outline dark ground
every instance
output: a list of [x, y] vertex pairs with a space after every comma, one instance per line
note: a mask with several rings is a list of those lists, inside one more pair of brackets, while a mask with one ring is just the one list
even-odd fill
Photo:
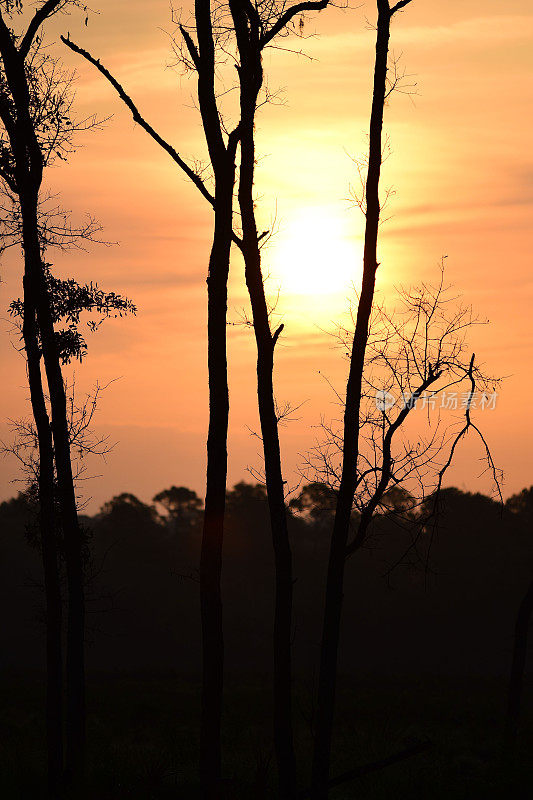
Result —
[[[503, 768], [500, 757], [505, 681], [483, 678], [459, 678], [379, 679], [364, 677], [341, 679], [334, 753], [333, 776], [360, 764], [377, 761], [419, 741], [431, 741], [429, 750], [378, 772], [350, 782], [332, 792], [332, 798], [359, 798], [366, 800], [432, 798], [530, 798], [533, 784], [533, 682], [527, 685], [520, 742], [514, 768]], [[93, 674], [88, 683], [88, 744], [87, 798], [98, 800], [199, 797], [196, 780], [198, 733], [199, 686], [189, 679], [174, 675]], [[224, 770], [228, 785], [228, 798], [274, 798], [275, 771], [270, 746], [270, 688], [266, 680], [245, 680], [235, 677], [228, 679], [224, 723]], [[3, 712], [0, 727], [0, 796], [6, 800], [44, 797], [45, 766], [44, 755], [43, 683], [37, 674], [2, 677], [0, 699]], [[302, 788], [306, 785], [311, 738], [309, 722], [311, 710], [309, 687], [298, 684], [296, 722]], [[257, 778], [268, 764], [266, 781]]]
[[[417, 743], [430, 741], [431, 748], [405, 761], [346, 784], [332, 792], [331, 797], [364, 800], [533, 798], [533, 657], [530, 652], [519, 743], [514, 765], [502, 764], [501, 751], [507, 684], [517, 609], [533, 576], [533, 488], [509, 499], [504, 510], [490, 498], [448, 489], [438, 531], [419, 533], [415, 517], [401, 527], [386, 515], [377, 520], [368, 546], [347, 564], [332, 775], [387, 757]], [[91, 557], [87, 589], [88, 737], [87, 794], [79, 800], [197, 798], [199, 687], [201, 671], [197, 570], [201, 529], [201, 503], [184, 491], [189, 503], [161, 513], [128, 494], [112, 499], [97, 516], [86, 519]], [[263, 488], [240, 484], [229, 493], [223, 581], [227, 678], [226, 682], [223, 751], [228, 800], [276, 798], [271, 723], [273, 572], [272, 547]], [[0, 505], [0, 800], [38, 800], [44, 796], [45, 776], [44, 702], [44, 612], [40, 555], [28, 502], [21, 496]], [[289, 518], [295, 565], [294, 656], [296, 681], [295, 724], [301, 787], [308, 786], [312, 738], [313, 686], [316, 682], [325, 569], [329, 547], [330, 512], [316, 505], [316, 497], [304, 513]]]

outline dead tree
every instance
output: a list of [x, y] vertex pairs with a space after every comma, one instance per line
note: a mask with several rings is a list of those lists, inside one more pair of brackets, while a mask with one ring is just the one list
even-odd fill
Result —
[[265, 234], [260, 234], [256, 222], [254, 188], [256, 154], [254, 128], [259, 96], [263, 86], [262, 53], [277, 36], [289, 32], [292, 20], [306, 11], [319, 11], [327, 6], [329, 0], [320, 0], [287, 6], [269, 3], [252, 3], [247, 0], [230, 0], [229, 4], [237, 43], [240, 99], [240, 163], [238, 193], [242, 230], [239, 246], [245, 262], [245, 276], [252, 309], [252, 317], [257, 349], [257, 391], [264, 459], [264, 465], [275, 560], [276, 580], [274, 626], [274, 741], [278, 771], [280, 798], [294, 798], [297, 794], [296, 769], [292, 722], [292, 678], [291, 657], [293, 580], [292, 555], [288, 533], [285, 499], [285, 483], [283, 479], [277, 413], [273, 384], [274, 350], [284, 325], [272, 331], [261, 265], [261, 241]]
[[330, 550], [322, 640], [317, 712], [317, 723], [313, 757], [312, 800], [322, 800], [328, 796], [328, 789], [335, 694], [337, 657], [343, 593], [344, 566], [357, 478], [359, 419], [363, 373], [370, 318], [374, 297], [377, 263], [377, 243], [380, 214], [379, 187], [382, 153], [382, 132], [387, 76], [387, 65], [391, 17], [402, 7], [407, 5], [410, 0], [404, 0], [391, 8], [388, 0], [377, 0], [378, 16], [373, 96], [370, 126], [369, 159], [366, 186], [366, 218], [362, 285], [352, 346], [344, 414], [342, 473], [339, 488]]
[[[340, 463], [334, 473], [337, 498], [330, 548], [322, 636], [317, 704], [316, 733], [314, 743], [311, 796], [315, 800], [325, 800], [329, 791], [332, 734], [333, 730], [338, 650], [341, 622], [345, 565], [347, 557], [358, 549], [365, 540], [374, 515], [386, 490], [395, 480], [396, 461], [393, 455], [393, 443], [417, 399], [429, 391], [434, 391], [441, 380], [450, 380], [450, 376], [466, 381], [470, 391], [474, 391], [477, 375], [473, 357], [466, 361], [446, 358], [439, 348], [430, 355], [422, 351], [422, 365], [416, 365], [408, 348], [402, 373], [412, 375], [411, 369], [414, 365], [416, 384], [410, 387], [411, 403], [407, 403], [392, 421], [386, 414], [378, 422], [381, 439], [380, 453], [373, 463], [364, 463], [361, 432], [365, 421], [364, 402], [365, 374], [378, 263], [377, 248], [380, 213], [379, 187], [381, 170], [383, 113], [389, 86], [387, 68], [391, 18], [412, 1], [402, 0], [391, 6], [388, 0], [377, 0], [378, 18], [372, 108], [371, 113], [368, 164], [364, 202], [366, 218], [362, 285], [358, 300], [354, 331], [350, 334], [348, 348], [350, 356], [348, 380], [343, 406], [343, 422], [341, 432], [335, 434], [335, 445], [340, 447]], [[439, 472], [439, 484], [461, 438], [474, 426], [467, 407], [465, 424], [452, 443], [443, 470]], [[366, 497], [358, 502], [359, 510], [357, 529], [350, 540], [355, 493]], [[420, 313], [423, 318], [427, 311], [425, 303], [420, 303]], [[368, 490], [370, 476], [375, 478], [372, 488]], [[326, 459], [326, 470], [333, 469]]]
[[[424, 543], [425, 558], [429, 559], [438, 517], [440, 489], [461, 440], [470, 433], [479, 437], [486, 465], [500, 499], [500, 477], [481, 429], [473, 418], [475, 409], [491, 408], [495, 401], [496, 380], [484, 373], [468, 350], [467, 335], [471, 328], [480, 323], [469, 307], [459, 304], [455, 294], [444, 285], [442, 272], [440, 282], [434, 287], [426, 284], [399, 292], [396, 303], [390, 308], [374, 305], [369, 323], [360, 393], [358, 432], [358, 459], [348, 532], [343, 550], [342, 579], [346, 562], [368, 541], [376, 515], [386, 514], [411, 533], [411, 539], [401, 560], [418, 551], [420, 537]], [[323, 439], [310, 454], [307, 463], [307, 474], [319, 479], [338, 499], [344, 466], [344, 429], [335, 423], [323, 424]], [[336, 335], [344, 353], [353, 340], [353, 329], [341, 328]], [[323, 719], [319, 707], [316, 724], [316, 743]], [[319, 701], [324, 701], [323, 686], [319, 683]], [[331, 596], [331, 574], [329, 570], [327, 592]], [[340, 631], [341, 597], [337, 624]], [[338, 403], [345, 409], [344, 399]]]

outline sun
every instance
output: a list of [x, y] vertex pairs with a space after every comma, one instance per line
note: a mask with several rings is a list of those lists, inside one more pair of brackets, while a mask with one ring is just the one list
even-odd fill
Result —
[[332, 206], [312, 206], [298, 209], [282, 224], [279, 236], [273, 243], [270, 260], [270, 273], [283, 294], [322, 296], [342, 293], [347, 297], [353, 286], [359, 282], [362, 270], [362, 247], [350, 227], [353, 220], [345, 210]]

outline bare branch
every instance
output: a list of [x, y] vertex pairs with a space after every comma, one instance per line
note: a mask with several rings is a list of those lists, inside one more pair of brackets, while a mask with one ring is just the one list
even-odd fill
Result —
[[188, 51], [191, 57], [193, 63], [197, 71], [201, 70], [200, 69], [200, 57], [197, 49], [195, 45], [189, 32], [185, 29], [183, 25], [180, 25], [179, 28], [185, 42]]
[[20, 56], [25, 59], [29, 52], [35, 37], [39, 29], [46, 19], [56, 13], [58, 7], [65, 4], [64, 0], [47, 0], [35, 13], [29, 24], [25, 34], [19, 47]]
[[399, 2], [394, 6], [390, 9], [390, 13], [391, 17], [398, 11], [409, 4], [413, 0], [399, 0]]
[[294, 17], [306, 11], [320, 11], [327, 7], [329, 0], [306, 0], [306, 1], [298, 3], [286, 10], [277, 20], [274, 24], [262, 37], [261, 43], [262, 49], [289, 24]]
[[87, 51], [80, 47], [67, 37], [61, 36], [63, 43], [73, 51], [84, 58], [90, 63], [102, 74], [115, 90], [121, 99], [131, 112], [135, 122], [140, 125], [159, 146], [168, 153], [173, 160], [183, 171], [213, 207], [215, 203], [215, 199], [209, 191], [197, 173], [196, 174], [181, 157], [174, 147], [161, 137], [149, 123], [143, 117], [132, 99], [125, 91], [121, 85], [100, 61], [96, 59]]

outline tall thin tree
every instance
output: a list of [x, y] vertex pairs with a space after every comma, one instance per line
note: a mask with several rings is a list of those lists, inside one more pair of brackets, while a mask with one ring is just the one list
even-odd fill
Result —
[[364, 365], [378, 264], [377, 247], [380, 212], [379, 188], [382, 158], [382, 132], [385, 101], [387, 90], [387, 66], [391, 18], [401, 9], [409, 4], [412, 0], [402, 0], [391, 7], [389, 0], [377, 0], [378, 16], [367, 178], [366, 183], [366, 217], [362, 283], [352, 344], [344, 413], [342, 469], [335, 514], [328, 567], [325, 607], [322, 635], [316, 723], [312, 776], [312, 800], [323, 800], [328, 796], [338, 651], [343, 595], [343, 587], [347, 545], [356, 486], [359, 448], [359, 419]]
[[[200, 571], [204, 665], [201, 737], [201, 774], [206, 796], [216, 796], [221, 773], [220, 731], [223, 667], [222, 603], [220, 591], [225, 486], [226, 482], [228, 403], [226, 345], [227, 284], [230, 246], [233, 240], [241, 249], [246, 263], [246, 278], [251, 300], [258, 351], [258, 395], [265, 454], [266, 475], [276, 561], [275, 664], [275, 738], [283, 797], [292, 797], [297, 789], [291, 718], [291, 641], [292, 567], [287, 528], [277, 420], [272, 383], [274, 348], [281, 330], [272, 333], [261, 273], [260, 242], [255, 217], [253, 194], [255, 149], [254, 124], [258, 96], [263, 84], [262, 51], [279, 34], [285, 34], [293, 19], [306, 11], [325, 8], [329, 0], [311, 0], [293, 5], [249, 2], [230, 4], [230, 19], [222, 4], [196, 0], [193, 30], [180, 24], [187, 62], [198, 73], [198, 100], [215, 182], [214, 196], [210, 194], [199, 174], [193, 171], [170, 145], [147, 123], [120, 84], [98, 60], [67, 38], [62, 39], [70, 48], [87, 59], [106, 77], [133, 114], [134, 118], [186, 173], [214, 208], [215, 226], [208, 281], [208, 357], [210, 398], [207, 485]], [[225, 43], [233, 36], [237, 39], [239, 84], [241, 100], [239, 121], [224, 143], [215, 84], [216, 54], [219, 39]], [[238, 197], [242, 220], [242, 237], [234, 231], [232, 199], [235, 181], [235, 159], [239, 140], [241, 145]]]
[[227, 439], [229, 408], [226, 323], [227, 317], [227, 286], [231, 245], [233, 237], [233, 195], [235, 183], [235, 159], [239, 133], [237, 125], [225, 138], [217, 97], [215, 79], [216, 38], [214, 33], [210, 0], [196, 0], [194, 29], [196, 42], [190, 30], [180, 27], [190, 61], [197, 73], [197, 91], [204, 132], [214, 177], [214, 193], [210, 192], [199, 174], [192, 169], [169, 143], [163, 139], [143, 117], [132, 99], [100, 61], [66, 37], [61, 37], [64, 43], [96, 67], [109, 82], [132, 113], [134, 119], [171, 157], [190, 179], [212, 206], [214, 213], [214, 227], [207, 278], [208, 294], [208, 344], [209, 422], [208, 426], [206, 492], [200, 567], [200, 580], [203, 663], [200, 758], [200, 775], [205, 798], [216, 798], [220, 790], [221, 768], [221, 726], [224, 656], [221, 581], [227, 466]]
[[[82, 536], [79, 528], [70, 455], [66, 397], [39, 237], [39, 194], [43, 178], [44, 156], [36, 133], [32, 111], [32, 93], [29, 81], [28, 63], [42, 24], [66, 5], [62, 0], [48, 0], [37, 8], [24, 32], [18, 36], [7, 24], [5, 14], [9, 18], [22, 8], [20, 3], [5, 2], [0, 10], [0, 56], [2, 60], [4, 83], [2, 90], [2, 117], [12, 152], [12, 186], [20, 205], [24, 259], [24, 302], [25, 306], [24, 333], [32, 393], [32, 404], [41, 433], [40, 443], [45, 471], [50, 465], [50, 440], [42, 400], [36, 350], [36, 329], [39, 333], [51, 409], [50, 425], [56, 469], [60, 522], [65, 540], [68, 592], [67, 675], [67, 771], [73, 780], [82, 771], [85, 736], [84, 651], [84, 602], [82, 548]], [[44, 536], [48, 581], [47, 593], [51, 604], [52, 622], [50, 634], [50, 666], [53, 679], [49, 685], [49, 693], [55, 700], [55, 712], [50, 709], [49, 735], [55, 743], [55, 755], [49, 754], [51, 774], [56, 775], [59, 761], [57, 692], [59, 684], [57, 654], [59, 625], [57, 581], [54, 577], [54, 553], [50, 537], [53, 523], [51, 516]], [[50, 476], [42, 476], [43, 501], [42, 516], [50, 514]]]
[[[52, 795], [59, 793], [63, 782], [80, 785], [83, 768], [85, 739], [84, 656], [84, 573], [85, 537], [79, 526], [71, 451], [76, 434], [72, 427], [72, 404], [68, 399], [61, 365], [84, 355], [87, 345], [77, 326], [81, 312], [94, 310], [107, 316], [135, 310], [132, 304], [113, 293], [102, 293], [96, 284], [81, 286], [74, 280], [56, 280], [44, 256], [49, 246], [65, 250], [78, 246], [81, 240], [94, 242], [101, 227], [91, 219], [79, 227], [72, 226], [67, 214], [50, 201], [42, 190], [44, 169], [58, 159], [65, 160], [74, 148], [74, 134], [99, 126], [95, 117], [77, 121], [72, 114], [72, 77], [43, 45], [42, 26], [54, 15], [70, 6], [81, 6], [76, 0], [49, 0], [38, 7], [21, 33], [16, 33], [12, 26], [15, 15], [23, 15], [22, 3], [3, 2], [0, 9], [0, 174], [3, 196], [1, 225], [2, 251], [11, 246], [21, 246], [24, 255], [23, 300], [14, 301], [9, 308], [13, 317], [20, 320], [35, 428], [31, 429], [39, 456], [34, 471], [38, 489], [40, 541], [43, 561], [46, 604], [47, 657], [47, 736], [49, 789]], [[66, 747], [63, 747], [62, 605], [60, 568], [63, 558], [66, 566], [68, 605], [66, 665]], [[56, 327], [66, 321], [67, 328]]]
[[328, 0], [305, 2], [273, 10], [272, 4], [251, 3], [247, 0], [229, 0], [236, 37], [239, 60], [238, 67], [240, 98], [240, 164], [238, 194], [243, 239], [238, 242], [245, 262], [245, 275], [252, 311], [252, 317], [257, 349], [257, 395], [263, 446], [265, 474], [275, 560], [274, 663], [274, 741], [278, 770], [280, 799], [293, 798], [297, 796], [296, 763], [293, 738], [292, 709], [292, 672], [291, 661], [293, 586], [292, 555], [288, 532], [286, 505], [273, 377], [275, 347], [284, 325], [272, 330], [261, 265], [261, 240], [256, 219], [254, 190], [256, 154], [255, 143], [255, 120], [260, 92], [263, 86], [262, 53], [278, 34], [287, 32], [292, 20], [306, 11], [320, 11], [328, 5]]

